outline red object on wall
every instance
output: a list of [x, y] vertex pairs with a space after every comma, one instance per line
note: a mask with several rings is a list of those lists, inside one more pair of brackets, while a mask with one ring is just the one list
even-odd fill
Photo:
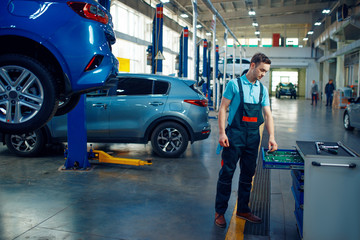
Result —
[[273, 41], [272, 46], [275, 47], [279, 47], [279, 45], [280, 33], [273, 33]]

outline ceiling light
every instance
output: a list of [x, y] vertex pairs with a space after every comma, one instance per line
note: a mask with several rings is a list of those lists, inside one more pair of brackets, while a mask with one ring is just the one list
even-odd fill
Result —
[[330, 10], [328, 9], [323, 9], [322, 12], [324, 14], [329, 14], [330, 12]]
[[256, 27], [257, 25], [258, 27], [258, 23], [254, 22], [253, 24], [252, 22], [252, 26]]
[[259, 35], [260, 33], [260, 31], [255, 31], [255, 35]]
[[199, 24], [195, 26], [197, 27], [195, 28], [201, 28], [203, 26]]
[[170, 0], [159, 0], [163, 3], [167, 3], [171, 1]]
[[180, 15], [182, 18], [186, 18], [190, 17], [186, 14], [184, 13]]
[[315, 32], [312, 31], [309, 31], [308, 34], [311, 35]]
[[302, 39], [304, 40], [302, 41], [307, 41], [309, 39], [306, 37]]
[[253, 10], [251, 10], [247, 13], [250, 15], [256, 15], [255, 11]]
[[320, 23], [322, 22], [319, 21], [315, 22], [314, 26], [315, 25], [316, 26], [320, 26], [322, 24]]
[[210, 32], [206, 32], [207, 37], [208, 36], [211, 36], [211, 33]]

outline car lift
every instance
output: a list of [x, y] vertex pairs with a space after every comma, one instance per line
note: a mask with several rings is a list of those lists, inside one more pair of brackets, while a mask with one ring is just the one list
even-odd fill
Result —
[[85, 115], [86, 103], [86, 96], [82, 95], [78, 104], [72, 111], [68, 113], [67, 119], [68, 131], [68, 148], [64, 149], [64, 154], [66, 162], [65, 163], [61, 170], [90, 170], [90, 165], [89, 160], [97, 160], [101, 163], [109, 163], [127, 165], [137, 166], [152, 165], [152, 160], [146, 160], [123, 158], [117, 158], [110, 155], [102, 151], [98, 150], [94, 150], [91, 144], [91, 148], [89, 152], [87, 152], [87, 144], [86, 121]]
[[[89, 170], [90, 166], [89, 159], [94, 160], [99, 160], [99, 162], [129, 165], [137, 166], [152, 165], [151, 160], [144, 161], [137, 159], [117, 158], [113, 157], [106, 153], [102, 151], [90, 149], [89, 154], [87, 151], [87, 142], [86, 119], [86, 96], [84, 93], [80, 98], [79, 102], [75, 108], [67, 114], [67, 119], [68, 145], [68, 149], [65, 149], [64, 153], [66, 161], [64, 165], [59, 169], [64, 170]], [[101, 0], [100, 3], [110, 11], [110, 0]]]
[[160, 3], [156, 5], [156, 12], [154, 16], [153, 24], [152, 39], [152, 45], [149, 45], [147, 51], [149, 55], [151, 52], [151, 73], [154, 74], [162, 74], [162, 61], [164, 60], [163, 51], [163, 5], [164, 4]]
[[178, 59], [179, 63], [178, 69], [176, 70], [179, 70], [178, 75], [180, 77], [188, 78], [188, 40], [189, 32], [188, 27], [184, 27], [184, 28], [180, 36], [180, 47]]

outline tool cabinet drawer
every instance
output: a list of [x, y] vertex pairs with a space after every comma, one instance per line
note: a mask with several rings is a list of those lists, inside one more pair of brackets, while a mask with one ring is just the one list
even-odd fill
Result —
[[297, 150], [283, 149], [279, 149], [273, 152], [268, 152], [268, 149], [262, 148], [261, 151], [261, 155], [263, 163], [263, 168], [272, 169], [304, 169], [304, 161], [302, 157], [300, 155]]

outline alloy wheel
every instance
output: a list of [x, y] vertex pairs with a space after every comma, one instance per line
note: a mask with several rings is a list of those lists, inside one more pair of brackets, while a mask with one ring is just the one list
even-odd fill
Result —
[[36, 116], [43, 104], [44, 98], [44, 89], [39, 79], [30, 71], [20, 66], [4, 66], [0, 68], [0, 113], [0, 121], [7, 123], [21, 123], [29, 120]]

